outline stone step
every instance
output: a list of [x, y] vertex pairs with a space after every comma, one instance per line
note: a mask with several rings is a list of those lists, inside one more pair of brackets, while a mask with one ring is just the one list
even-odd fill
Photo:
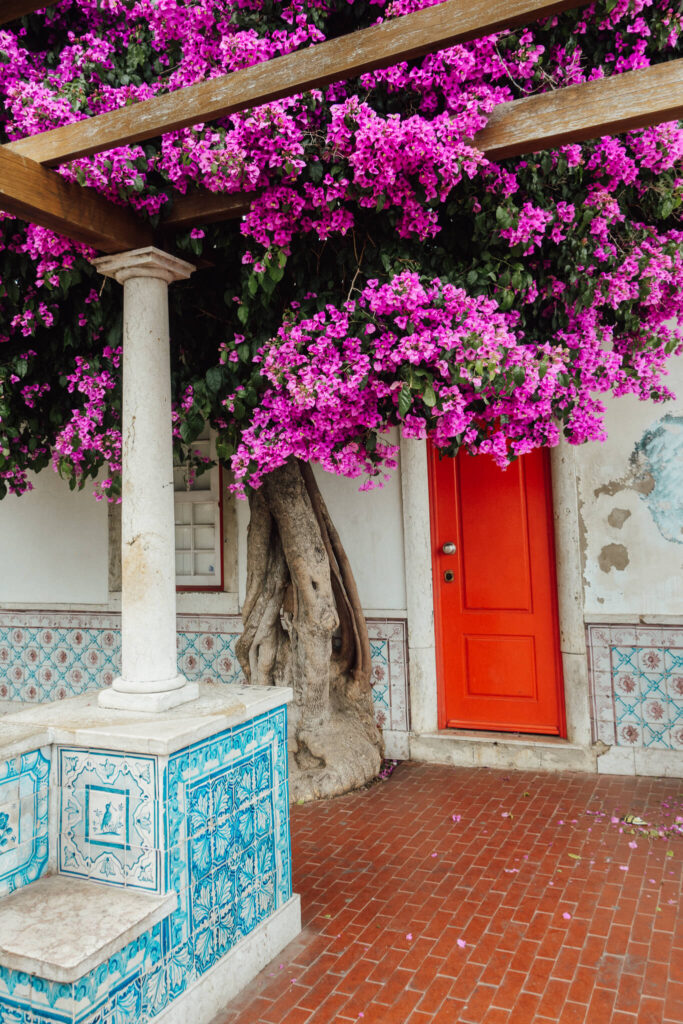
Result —
[[143, 893], [124, 887], [116, 887], [85, 880], [50, 874], [0, 899], [0, 965], [53, 981], [68, 983], [75, 981], [166, 917], [175, 909], [177, 896], [175, 892], [161, 896]]

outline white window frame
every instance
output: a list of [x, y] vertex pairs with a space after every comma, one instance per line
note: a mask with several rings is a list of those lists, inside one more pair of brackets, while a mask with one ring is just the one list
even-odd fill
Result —
[[[192, 485], [188, 489], [189, 469], [183, 466], [174, 466], [175, 551], [176, 563], [176, 588], [182, 590], [222, 590], [223, 580], [222, 549], [223, 545], [220, 466], [216, 465], [202, 473], [197, 474]], [[191, 446], [215, 461], [215, 437], [207, 428]], [[208, 546], [208, 530], [213, 530], [213, 546]], [[201, 571], [211, 565], [214, 572]], [[181, 565], [184, 571], [178, 571]]]

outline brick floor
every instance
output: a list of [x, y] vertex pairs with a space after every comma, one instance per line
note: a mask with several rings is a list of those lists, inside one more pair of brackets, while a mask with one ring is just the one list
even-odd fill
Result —
[[304, 932], [215, 1019], [214, 1024], [326, 1024], [334, 1021], [376, 1024], [683, 1024], [683, 916], [679, 915], [683, 877], [683, 838], [669, 833], [654, 838], [636, 833], [619, 819], [629, 812], [666, 831], [683, 815], [683, 783], [679, 780], [449, 768], [403, 763], [389, 780], [357, 794], [292, 809], [294, 885], [302, 897]]

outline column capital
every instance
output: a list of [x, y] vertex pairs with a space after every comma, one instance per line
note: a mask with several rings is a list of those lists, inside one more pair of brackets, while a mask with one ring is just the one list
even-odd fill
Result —
[[189, 278], [196, 268], [191, 264], [152, 246], [93, 259], [92, 263], [103, 276], [113, 278], [121, 284], [133, 278], [154, 278], [162, 280], [169, 284], [175, 281]]

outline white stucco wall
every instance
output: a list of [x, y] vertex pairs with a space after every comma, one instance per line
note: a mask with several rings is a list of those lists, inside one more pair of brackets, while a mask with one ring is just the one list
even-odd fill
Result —
[[356, 579], [363, 608], [367, 610], [402, 610], [406, 608], [405, 571], [400, 480], [399, 469], [394, 472], [382, 488], [359, 493], [359, 482], [332, 475], [316, 469], [316, 478], [350, 560]]
[[638, 401], [630, 395], [607, 402], [608, 442], [578, 447], [577, 453], [586, 618], [624, 617], [653, 616], [666, 620], [683, 615], [683, 357], [672, 362], [668, 385], [679, 396], [676, 401], [659, 404]]
[[95, 502], [90, 485], [83, 492], [70, 492], [66, 483], [51, 470], [47, 469], [33, 479], [34, 489], [21, 497], [9, 496], [0, 502], [0, 603], [14, 607], [39, 603], [49, 606], [59, 603], [85, 605], [106, 603], [108, 595], [107, 503]]
[[[363, 608], [370, 612], [406, 612], [406, 596], [400, 468], [394, 471], [383, 487], [366, 492], [358, 492], [362, 480], [345, 479], [325, 472], [315, 466], [315, 476], [351, 563]], [[237, 501], [237, 512], [239, 543], [239, 593], [241, 606], [245, 590], [246, 538], [249, 514], [247, 502]]]

